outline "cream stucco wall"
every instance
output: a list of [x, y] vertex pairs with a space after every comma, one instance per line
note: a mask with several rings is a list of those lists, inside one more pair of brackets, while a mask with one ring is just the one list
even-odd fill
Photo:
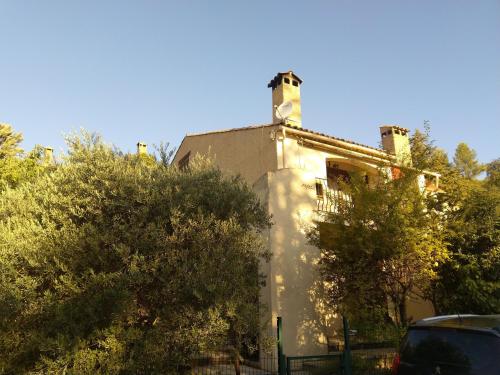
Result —
[[322, 296], [322, 287], [318, 273], [317, 264], [320, 254], [318, 249], [308, 244], [307, 232], [313, 224], [313, 220], [318, 218], [317, 213], [315, 184], [316, 178], [326, 178], [326, 162], [330, 161], [375, 174], [377, 164], [354, 158], [350, 156], [313, 148], [300, 140], [285, 133], [285, 137], [277, 137], [276, 144], [278, 159], [278, 170], [269, 174], [267, 179], [269, 187], [267, 204], [274, 221], [269, 236], [270, 247], [273, 253], [268, 279], [269, 285], [265, 295], [270, 295], [270, 309], [272, 316], [268, 319], [273, 323], [268, 332], [275, 333], [277, 316], [283, 317], [284, 350], [287, 355], [327, 354], [327, 337], [332, 335], [333, 330], [341, 327], [341, 317], [337, 316], [327, 304]]
[[272, 330], [274, 333], [276, 317], [280, 315], [283, 319], [284, 348], [286, 355], [322, 354], [326, 353], [326, 337], [330, 326], [335, 323], [334, 318], [329, 311], [324, 309], [323, 301], [319, 293], [318, 276], [316, 266], [319, 259], [319, 250], [307, 243], [306, 234], [310, 227], [314, 218], [315, 200], [315, 190], [310, 187], [314, 186], [315, 176], [314, 172], [296, 168], [285, 168], [269, 174], [269, 211], [272, 215], [275, 223], [270, 232], [270, 247], [273, 253], [270, 268], [269, 280], [271, 293]]
[[[334, 328], [340, 328], [341, 320], [323, 301], [316, 265], [320, 255], [318, 249], [308, 244], [306, 233], [317, 216], [315, 182], [316, 178], [326, 178], [326, 162], [330, 161], [375, 175], [379, 164], [376, 160], [365, 155], [347, 152], [330, 147], [320, 147], [289, 134], [278, 125], [269, 125], [259, 128], [242, 129], [226, 132], [217, 132], [185, 138], [173, 162], [178, 162], [187, 152], [205, 154], [210, 153], [219, 167], [228, 172], [241, 174], [252, 186], [273, 219], [274, 225], [263, 234], [273, 255], [270, 263], [261, 263], [261, 270], [266, 276], [266, 285], [261, 292], [261, 300], [267, 307], [262, 317], [267, 327], [265, 332], [270, 336], [275, 336], [277, 316], [283, 317], [284, 349], [286, 355], [326, 354], [327, 350], [327, 338]], [[409, 315], [418, 318], [432, 315], [428, 301], [409, 301]]]
[[234, 174], [239, 174], [252, 186], [265, 172], [276, 170], [277, 165], [275, 144], [270, 135], [272, 131], [279, 127], [276, 125], [265, 125], [261, 127], [244, 128], [232, 131], [228, 131], [212, 132], [203, 134], [186, 136], [176, 153], [172, 163], [177, 164], [189, 151], [192, 159], [196, 154], [204, 155], [208, 155], [213, 158], [216, 165], [220, 167], [223, 171]]

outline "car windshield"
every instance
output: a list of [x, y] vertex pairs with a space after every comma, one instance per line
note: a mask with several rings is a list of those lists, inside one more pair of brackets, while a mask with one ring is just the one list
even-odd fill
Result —
[[401, 357], [404, 362], [413, 364], [420, 368], [435, 368], [439, 366], [441, 373], [466, 374], [474, 374], [495, 375], [499, 374], [500, 364], [500, 338], [488, 334], [462, 330], [428, 328], [424, 329], [410, 329], [402, 348]]

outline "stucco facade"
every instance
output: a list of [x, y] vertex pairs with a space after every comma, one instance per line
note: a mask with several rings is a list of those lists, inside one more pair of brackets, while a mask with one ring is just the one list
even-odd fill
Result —
[[[261, 294], [262, 301], [267, 307], [263, 321], [268, 323], [267, 335], [275, 335], [277, 316], [283, 317], [284, 346], [286, 355], [327, 354], [327, 341], [334, 328], [340, 327], [341, 321], [324, 303], [318, 288], [319, 277], [316, 265], [319, 259], [319, 250], [308, 244], [306, 234], [308, 229], [324, 210], [331, 209], [324, 189], [330, 189], [329, 171], [332, 166], [348, 173], [354, 170], [365, 173], [367, 180], [373, 182], [377, 175], [377, 169], [385, 166], [390, 174], [390, 165], [396, 163], [398, 159], [394, 152], [370, 147], [308, 130], [285, 121], [270, 124], [188, 135], [184, 139], [174, 158], [173, 163], [185, 163], [196, 154], [210, 155], [218, 167], [228, 173], [239, 174], [251, 185], [273, 219], [274, 225], [264, 234], [273, 255], [271, 261], [262, 265], [262, 270], [266, 275], [266, 285]], [[431, 305], [424, 301], [411, 301], [409, 314], [419, 319], [433, 314]], [[395, 135], [391, 126], [383, 126], [386, 138]], [[398, 132], [398, 149], [405, 149], [403, 139]], [[280, 94], [273, 90], [273, 105]]]

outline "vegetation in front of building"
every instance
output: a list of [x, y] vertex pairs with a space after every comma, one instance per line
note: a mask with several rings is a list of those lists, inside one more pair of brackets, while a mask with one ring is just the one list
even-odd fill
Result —
[[[223, 347], [229, 349], [237, 372], [242, 353], [255, 349], [260, 328], [258, 295], [264, 279], [258, 273], [259, 263], [270, 258], [260, 233], [270, 226], [270, 219], [250, 188], [239, 178], [226, 176], [206, 159], [193, 159], [184, 171], [170, 165], [169, 150], [160, 147], [158, 157], [126, 154], [103, 142], [99, 136], [85, 133], [68, 137], [68, 152], [54, 163], [39, 145], [26, 154], [19, 147], [22, 136], [6, 125], [0, 125], [0, 373], [136, 374], [178, 373], [188, 369], [196, 355]], [[451, 163], [445, 152], [433, 145], [427, 132], [416, 132], [412, 138], [413, 166], [398, 173], [399, 178], [390, 181], [387, 170], [381, 169], [378, 180], [368, 186], [363, 175], [353, 176], [348, 184], [340, 182], [342, 188], [352, 198], [338, 203], [339, 211], [329, 215], [311, 232], [311, 241], [322, 249], [320, 267], [331, 306], [347, 316], [358, 334], [352, 341], [385, 342], [396, 345], [409, 320], [405, 302], [414, 296], [432, 300], [437, 313], [497, 313], [500, 309], [500, 243], [499, 239], [500, 165], [499, 159], [485, 166], [477, 162], [474, 151], [465, 144], [459, 145]], [[414, 181], [424, 169], [441, 173], [441, 191], [424, 194]], [[361, 357], [355, 366], [374, 367]]]
[[[433, 144], [427, 127], [425, 132], [416, 131], [411, 140], [413, 164], [411, 168], [403, 168], [397, 179], [390, 179], [386, 168], [380, 168], [378, 183], [369, 187], [362, 175], [355, 176], [341, 187], [352, 198], [339, 203], [339, 209], [317, 222], [310, 235], [312, 243], [321, 248], [322, 254], [320, 269], [327, 288], [327, 298], [333, 307], [350, 318], [352, 327], [367, 327], [365, 336], [369, 337], [374, 327], [384, 332], [385, 339], [397, 344], [398, 338], [412, 317], [407, 315], [406, 302], [411, 298], [424, 298], [432, 301], [437, 314], [469, 313], [490, 314], [500, 312], [500, 204], [499, 159], [483, 166], [477, 161], [475, 152], [464, 143], [458, 145], [452, 163], [448, 159], [446, 153]], [[441, 173], [440, 191], [423, 192], [416, 184], [417, 176], [427, 170]], [[481, 180], [477, 178], [484, 170], [487, 175]]]
[[241, 349], [255, 344], [259, 328], [259, 291], [263, 281], [258, 272], [259, 262], [268, 260], [270, 256], [259, 232], [270, 226], [270, 219], [249, 187], [239, 178], [225, 176], [207, 160], [196, 159], [183, 172], [169, 164], [169, 152], [162, 148], [158, 159], [145, 155], [125, 154], [105, 143], [98, 136], [85, 133], [68, 137], [68, 151], [55, 165], [45, 161], [39, 147], [33, 153], [23, 154], [18, 146], [20, 138], [10, 127], [1, 125], [0, 153], [0, 373], [135, 374], [179, 373], [190, 366], [189, 360], [195, 354], [224, 346], [231, 349], [237, 365]]

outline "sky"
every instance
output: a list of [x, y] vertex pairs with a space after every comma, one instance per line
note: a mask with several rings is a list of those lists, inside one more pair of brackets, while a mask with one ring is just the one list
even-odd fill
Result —
[[434, 142], [452, 155], [457, 144], [464, 141], [476, 150], [480, 161], [487, 162], [500, 156], [500, 0], [372, 0], [286, 1], [150, 0], [134, 1], [0, 0], [0, 121], [10, 124], [24, 135], [23, 147], [30, 150], [35, 144], [50, 145], [60, 152], [65, 149], [64, 136], [81, 128], [97, 132], [124, 151], [133, 151], [139, 139], [150, 145], [168, 141], [175, 148], [187, 133], [191, 133], [269, 123], [272, 119], [271, 91], [266, 85], [278, 71], [292, 70], [304, 81], [301, 88], [303, 127], [373, 146], [379, 146], [379, 125], [395, 124], [415, 130], [429, 120]]

